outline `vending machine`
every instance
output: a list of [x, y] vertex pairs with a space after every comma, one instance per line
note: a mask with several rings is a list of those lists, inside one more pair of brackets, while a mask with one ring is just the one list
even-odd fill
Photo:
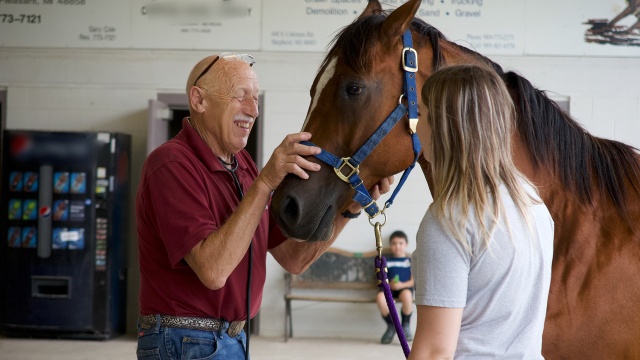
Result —
[[0, 332], [6, 336], [105, 339], [124, 333], [125, 324], [129, 206], [130, 136], [125, 134], [102, 132], [53, 132], [5, 130], [2, 165], [0, 201], [0, 303]]

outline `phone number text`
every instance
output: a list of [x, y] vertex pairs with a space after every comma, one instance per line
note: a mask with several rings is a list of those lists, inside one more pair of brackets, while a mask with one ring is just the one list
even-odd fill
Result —
[[0, 13], [0, 23], [6, 23], [10, 24], [17, 23], [34, 24], [41, 23], [41, 14], [4, 14]]

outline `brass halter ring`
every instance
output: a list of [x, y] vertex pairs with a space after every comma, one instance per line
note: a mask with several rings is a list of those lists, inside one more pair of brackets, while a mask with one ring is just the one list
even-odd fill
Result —
[[[376, 248], [378, 252], [378, 258], [381, 259], [382, 257], [383, 244], [382, 235], [381, 229], [383, 225], [378, 222], [374, 225], [374, 229], [376, 241]], [[386, 218], [385, 216], [385, 220], [386, 222]]]
[[[387, 217], [385, 213], [386, 208], [386, 204], [385, 207], [373, 217], [369, 217], [369, 222], [372, 226], [376, 227], [376, 225], [379, 225], [381, 227], [385, 225], [387, 221]], [[381, 225], [379, 222], [377, 222], [375, 224], [372, 222], [373, 218], [377, 216], [378, 215], [382, 215], [385, 217]]]

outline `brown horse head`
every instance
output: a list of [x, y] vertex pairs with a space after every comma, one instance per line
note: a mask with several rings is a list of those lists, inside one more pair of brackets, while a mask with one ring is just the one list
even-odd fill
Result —
[[[314, 81], [311, 90], [311, 102], [303, 129], [313, 134], [312, 141], [321, 148], [339, 157], [350, 157], [360, 148], [394, 109], [397, 105], [403, 92], [403, 83], [401, 53], [403, 48], [401, 36], [409, 28], [421, 1], [410, 1], [401, 6], [388, 16], [384, 15], [378, 1], [371, 1], [361, 16], [337, 36]], [[319, 172], [311, 173], [309, 179], [304, 181], [294, 176], [288, 176], [274, 194], [271, 209], [284, 233], [290, 237], [307, 241], [328, 240], [333, 232], [333, 220], [350, 205], [353, 191], [348, 183], [341, 180], [331, 167], [315, 159], [310, 159], [321, 164], [322, 168]], [[381, 179], [406, 169], [412, 163], [414, 156], [406, 115], [359, 166], [359, 175], [368, 189]], [[418, 82], [418, 90], [422, 84]]]

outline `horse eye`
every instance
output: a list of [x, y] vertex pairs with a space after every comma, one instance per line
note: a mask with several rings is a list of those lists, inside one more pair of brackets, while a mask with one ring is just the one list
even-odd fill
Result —
[[363, 87], [359, 85], [348, 85], [346, 89], [346, 92], [348, 96], [357, 96], [361, 94], [363, 90]]

